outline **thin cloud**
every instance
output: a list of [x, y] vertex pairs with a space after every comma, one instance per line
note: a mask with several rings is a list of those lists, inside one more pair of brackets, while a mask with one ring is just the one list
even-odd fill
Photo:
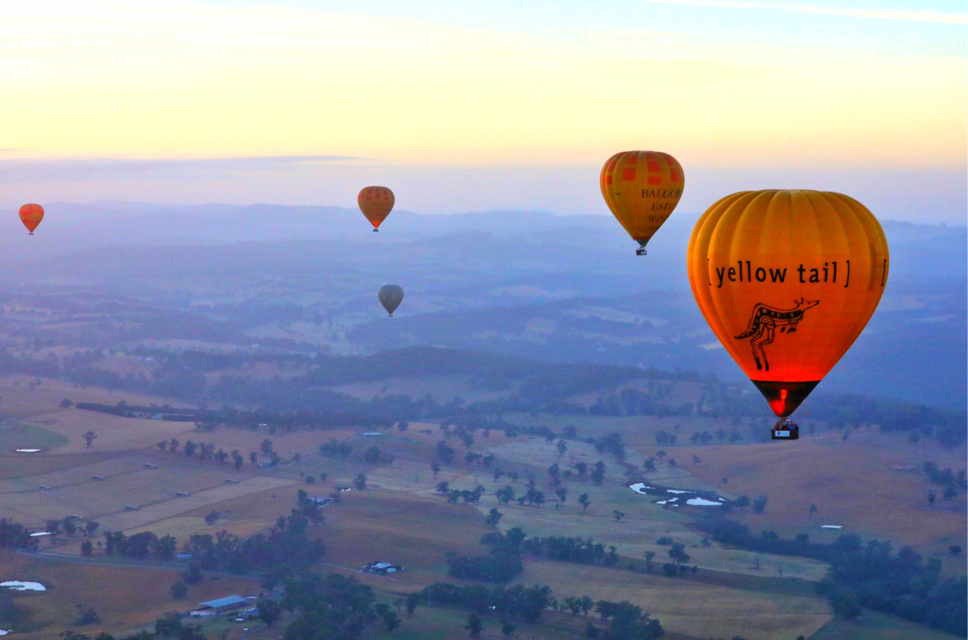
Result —
[[968, 15], [945, 13], [928, 10], [914, 11], [906, 11], [883, 9], [852, 9], [829, 6], [823, 6], [775, 4], [760, 2], [725, 2], [713, 0], [644, 0], [653, 3], [722, 8], [748, 9], [763, 10], [777, 10], [822, 15], [856, 18], [867, 18], [961, 25], [968, 24]]

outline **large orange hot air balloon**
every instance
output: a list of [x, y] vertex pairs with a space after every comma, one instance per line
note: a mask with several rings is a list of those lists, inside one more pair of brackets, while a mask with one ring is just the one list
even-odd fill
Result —
[[615, 154], [605, 164], [599, 177], [603, 195], [611, 211], [633, 239], [639, 242], [640, 248], [636, 251], [636, 255], [645, 255], [647, 243], [674, 210], [680, 199], [684, 188], [684, 176], [682, 168], [676, 159], [667, 153], [648, 151], [629, 151]]
[[730, 354], [766, 398], [778, 418], [787, 419], [847, 351], [871, 318], [883, 294], [889, 271], [889, 256], [886, 238], [875, 216], [855, 199], [837, 193], [800, 190], [771, 190], [735, 193], [720, 200], [706, 211], [694, 228], [688, 248], [688, 272], [693, 294], [709, 325]]
[[30, 235], [34, 235], [35, 230], [42, 220], [44, 216], [44, 211], [43, 207], [37, 204], [24, 204], [19, 211], [19, 215], [22, 222], [28, 230]]
[[395, 200], [394, 195], [391, 190], [385, 187], [373, 186], [362, 189], [358, 196], [358, 203], [361, 210], [366, 217], [374, 227], [373, 231], [377, 232], [380, 225], [387, 217], [394, 206]]

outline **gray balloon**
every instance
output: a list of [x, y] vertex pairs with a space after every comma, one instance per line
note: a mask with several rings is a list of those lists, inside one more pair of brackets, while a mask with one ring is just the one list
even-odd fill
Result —
[[393, 313], [400, 305], [404, 297], [404, 291], [399, 285], [385, 285], [380, 288], [378, 295], [379, 301], [386, 310], [391, 318]]

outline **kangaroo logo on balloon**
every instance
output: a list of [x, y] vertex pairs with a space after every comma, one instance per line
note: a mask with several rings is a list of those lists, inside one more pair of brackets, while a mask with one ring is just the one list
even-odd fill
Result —
[[797, 331], [797, 326], [803, 318], [805, 311], [819, 304], [819, 300], [810, 301], [801, 298], [793, 309], [780, 309], [761, 303], [755, 305], [746, 331], [734, 338], [741, 340], [749, 338], [756, 364], [757, 370], [770, 371], [769, 362], [766, 355], [765, 347], [773, 343], [777, 328], [782, 333], [792, 334]]

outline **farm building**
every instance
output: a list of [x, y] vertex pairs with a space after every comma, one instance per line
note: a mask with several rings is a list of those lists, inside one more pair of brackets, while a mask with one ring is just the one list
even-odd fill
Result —
[[362, 572], [384, 575], [403, 571], [403, 567], [399, 565], [395, 565], [391, 563], [383, 562], [371, 562], [361, 568]]
[[210, 611], [214, 612], [215, 614], [230, 611], [244, 607], [248, 603], [245, 598], [234, 595], [233, 595], [205, 602], [199, 603], [199, 611], [203, 612]]

